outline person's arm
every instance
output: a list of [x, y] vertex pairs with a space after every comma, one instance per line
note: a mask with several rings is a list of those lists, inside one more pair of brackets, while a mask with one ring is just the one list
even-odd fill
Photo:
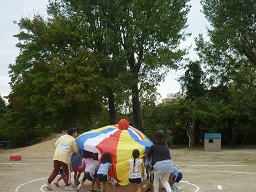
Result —
[[154, 145], [151, 145], [147, 153], [146, 155], [145, 153], [145, 157], [148, 158], [152, 158], [152, 156]]
[[74, 139], [72, 142], [72, 148], [73, 152], [74, 152], [79, 156], [80, 160], [80, 163], [82, 161], [82, 157], [79, 150], [76, 140]]
[[85, 166], [85, 161], [86, 160], [82, 159], [80, 167], [81, 167], [81, 168]]
[[172, 185], [176, 182], [173, 180], [174, 176], [172, 172], [169, 177], [169, 183], [171, 187]]
[[80, 160], [80, 163], [82, 161], [82, 157], [80, 153], [80, 152], [79, 150], [76, 154], [79, 156]]
[[141, 174], [144, 175], [145, 171], [144, 165], [144, 161], [142, 159], [141, 168]]
[[111, 171], [112, 175], [115, 179], [117, 182], [117, 178], [114, 172], [113, 165], [112, 163], [111, 166]]

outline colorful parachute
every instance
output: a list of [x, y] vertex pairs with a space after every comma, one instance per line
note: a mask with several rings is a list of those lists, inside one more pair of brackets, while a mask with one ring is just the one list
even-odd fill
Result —
[[[145, 135], [141, 132], [135, 128], [126, 123], [127, 120], [124, 119], [119, 121], [119, 124], [106, 126], [101, 128], [89, 131], [82, 134], [76, 138], [80, 150], [85, 150], [100, 154], [99, 155], [99, 159], [104, 152], [109, 152], [112, 156], [114, 172], [115, 172], [120, 185], [125, 185], [129, 183], [129, 164], [128, 160], [132, 158], [132, 153], [133, 149], [138, 149], [140, 152], [142, 158], [152, 144], [151, 140]], [[76, 160], [73, 154], [72, 160], [73, 168]]]

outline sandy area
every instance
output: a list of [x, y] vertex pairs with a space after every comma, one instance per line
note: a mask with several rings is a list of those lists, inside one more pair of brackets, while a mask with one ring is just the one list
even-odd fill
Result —
[[[209, 192], [221, 191], [232, 192], [241, 191], [252, 192], [256, 191], [256, 146], [233, 148], [224, 148], [219, 152], [205, 152], [203, 148], [199, 148], [192, 150], [182, 147], [173, 146], [170, 150], [174, 163], [179, 166], [184, 175], [183, 181], [178, 184], [183, 188], [182, 192], [198, 192], [196, 191]], [[55, 148], [54, 143], [57, 139], [56, 137], [47, 141], [31, 146], [23, 148], [8, 150], [0, 150], [0, 192], [29, 192], [46, 191], [42, 186], [44, 185], [52, 169], [52, 158]], [[131, 185], [112, 188], [112, 192], [132, 192]], [[22, 161], [10, 161], [10, 155], [22, 155]], [[64, 183], [60, 181], [60, 187], [58, 188], [54, 186], [54, 191], [64, 191]], [[86, 183], [81, 190], [83, 192], [88, 191], [89, 187], [89, 183]], [[145, 188], [141, 191], [144, 192]]]

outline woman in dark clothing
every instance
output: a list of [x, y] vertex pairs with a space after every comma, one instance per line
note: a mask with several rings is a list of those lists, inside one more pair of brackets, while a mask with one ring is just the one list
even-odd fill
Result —
[[147, 154], [148, 157], [152, 157], [152, 163], [154, 170], [154, 180], [153, 184], [154, 188], [154, 192], [159, 192], [159, 180], [161, 180], [162, 185], [163, 185], [167, 192], [171, 192], [172, 191], [168, 182], [169, 176], [171, 175], [169, 174], [173, 172], [173, 165], [168, 145], [164, 139], [164, 136], [162, 132], [155, 132], [154, 136], [153, 137], [153, 144], [149, 149], [148, 153]]

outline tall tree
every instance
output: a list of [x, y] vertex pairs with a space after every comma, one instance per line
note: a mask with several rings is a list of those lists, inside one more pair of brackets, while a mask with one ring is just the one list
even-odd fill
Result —
[[185, 97], [185, 98], [189, 99], [194, 100], [197, 98], [202, 97], [204, 96], [206, 91], [205, 80], [205, 75], [203, 71], [199, 62], [200, 61], [196, 61], [194, 62], [190, 61], [190, 63], [184, 68], [187, 68], [184, 75], [178, 79], [181, 84], [182, 91]]
[[214, 77], [211, 82], [216, 83], [216, 79], [221, 81], [224, 83], [231, 80], [240, 81], [256, 88], [255, 82], [253, 83], [245, 80], [239, 71], [241, 70], [245, 71], [250, 69], [256, 70], [256, 29], [255, 22], [256, 24], [256, 11], [255, 13], [256, 6], [253, 0], [236, 0], [232, 1], [226, 0], [221, 1], [215, 0], [200, 0], [203, 7], [203, 12], [205, 15], [211, 26], [208, 30], [208, 34], [210, 38], [209, 42], [204, 42], [201, 35], [197, 40], [197, 48], [199, 52], [200, 59], [205, 61], [203, 63], [207, 64], [211, 72], [214, 72]]
[[206, 92], [206, 87], [204, 83], [205, 81], [205, 75], [201, 68], [199, 61], [195, 61], [195, 62], [190, 61], [190, 63], [186, 66], [187, 70], [185, 72], [184, 76], [180, 77], [179, 81], [180, 81], [182, 89], [184, 96], [187, 101], [186, 102], [182, 102], [185, 109], [181, 110], [183, 115], [184, 119], [183, 123], [186, 128], [188, 137], [189, 137], [189, 145], [192, 149], [195, 143], [199, 143], [199, 139], [197, 136], [199, 135], [200, 125], [200, 118], [197, 117], [199, 116], [193, 115], [197, 111], [191, 112], [191, 106], [196, 106], [196, 104], [192, 104], [199, 99], [204, 97]]
[[251, 88], [255, 90], [256, 86], [255, 76], [256, 66], [256, 25], [256, 11], [255, 13], [256, 6], [254, 2], [250, 0], [237, 0], [231, 1], [225, 0], [221, 1], [213, 0], [200, 0], [203, 7], [203, 12], [205, 15], [211, 26], [208, 30], [208, 34], [210, 38], [208, 42], [203, 39], [202, 35], [196, 40], [197, 48], [200, 59], [205, 65], [210, 81], [212, 95], [214, 95], [211, 99], [217, 98], [220, 93], [223, 95], [217, 99], [225, 104], [225, 105], [220, 116], [224, 118], [222, 121], [223, 126], [225, 126], [228, 133], [229, 143], [233, 143], [233, 131], [240, 116], [238, 111], [243, 111], [241, 106], [238, 105], [238, 100], [233, 99], [235, 94], [240, 92], [249, 93], [248, 90], [252, 91]]
[[71, 127], [76, 125], [76, 119], [79, 117], [90, 117], [91, 112], [97, 111], [98, 105], [95, 83], [97, 78], [93, 72], [92, 61], [93, 57], [82, 42], [78, 31], [73, 29], [74, 22], [69, 19], [62, 19], [58, 18], [50, 19], [47, 22], [41, 17], [37, 15], [31, 20], [27, 18], [22, 18], [18, 24], [21, 28], [21, 32], [15, 36], [20, 40], [17, 45], [20, 49], [20, 53], [16, 60], [15, 64], [10, 65], [11, 83], [12, 91], [9, 96], [10, 101], [14, 110], [15, 111], [25, 115], [26, 122], [31, 124], [27, 127], [34, 127], [39, 123], [49, 126], [57, 126], [63, 128]]
[[[156, 0], [148, 2], [144, 0], [134, 1], [119, 0], [105, 1], [88, 1], [80, 0], [76, 1], [66, 0], [61, 0], [57, 1], [52, 1], [52, 8], [62, 5], [59, 11], [63, 10], [63, 14], [67, 11], [68, 14], [77, 15], [81, 18], [81, 26], [85, 26], [86, 30], [90, 31], [93, 35], [90, 41], [93, 49], [99, 53], [106, 61], [110, 59], [110, 63], [99, 62], [99, 68], [103, 70], [103, 65], [108, 67], [106, 71], [110, 73], [114, 72], [122, 76], [126, 77], [126, 82], [130, 84], [131, 96], [133, 108], [133, 115], [135, 126], [140, 129], [142, 129], [140, 105], [140, 98], [139, 96], [144, 84], [147, 83], [154, 87], [159, 83], [161, 79], [165, 77], [169, 69], [177, 67], [178, 62], [180, 61], [185, 53], [184, 50], [178, 49], [179, 43], [186, 36], [183, 31], [186, 27], [186, 17], [190, 7], [186, 4], [189, 0], [176, 0], [172, 1], [164, 0]], [[118, 67], [113, 68], [112, 58], [115, 56], [117, 58], [124, 58], [119, 63]], [[120, 79], [115, 79], [118, 80], [107, 86], [111, 90], [115, 90], [113, 87], [119, 82], [120, 85]]]

